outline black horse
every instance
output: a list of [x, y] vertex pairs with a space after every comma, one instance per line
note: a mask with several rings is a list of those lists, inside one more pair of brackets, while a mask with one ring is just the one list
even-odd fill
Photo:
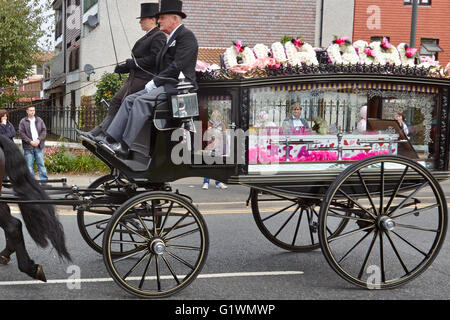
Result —
[[[18, 203], [24, 222], [31, 237], [39, 247], [47, 247], [50, 241], [60, 257], [69, 261], [72, 260], [66, 248], [63, 227], [56, 217], [53, 205], [38, 203], [41, 200], [49, 200], [49, 197], [38, 182], [34, 178], [27, 167], [26, 162], [20, 150], [11, 140], [0, 134], [0, 193], [1, 191], [3, 178], [7, 175], [16, 196], [21, 200], [33, 200], [28, 203]], [[46, 282], [46, 278], [41, 265], [37, 264], [30, 258], [26, 249], [22, 229], [22, 222], [11, 215], [10, 209], [7, 203], [0, 203], [0, 227], [5, 231], [6, 246], [4, 250], [0, 252], [0, 264], [6, 265], [10, 261], [10, 257], [15, 251], [17, 257], [19, 270], [36, 279]]]

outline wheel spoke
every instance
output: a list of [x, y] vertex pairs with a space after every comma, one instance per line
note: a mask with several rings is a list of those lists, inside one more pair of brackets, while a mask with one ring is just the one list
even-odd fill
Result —
[[371, 220], [358, 217], [349, 216], [347, 215], [343, 215], [336, 213], [332, 210], [331, 209], [328, 211], [332, 213], [327, 215], [330, 217], [334, 217], [343, 219], [347, 219], [352, 220], [361, 221], [373, 223], [374, 221], [373, 219]]
[[310, 234], [311, 244], [314, 244], [314, 239], [312, 229], [311, 229], [313, 217], [312, 207], [309, 207], [309, 210], [306, 211], [306, 213], [308, 221], [308, 229]]
[[349, 196], [349, 195], [339, 188], [338, 191], [342, 193], [346, 198], [356, 205], [361, 209], [368, 214], [374, 219], [376, 219], [376, 216], [372, 213], [364, 208], [364, 207], [355, 200]]
[[164, 230], [164, 229], [166, 222], [168, 219], [174, 204], [174, 202], [172, 201], [169, 206], [169, 207], [165, 216], [162, 224], [160, 228], [161, 231]]
[[136, 269], [149, 254], [149, 252], [146, 252], [135, 264], [122, 278], [124, 279], [122, 280], [126, 280], [127, 277]]
[[397, 219], [401, 217], [417, 213], [421, 213], [421, 212], [430, 210], [440, 206], [439, 204], [435, 204], [423, 208], [417, 209], [395, 216], [391, 217], [393, 219]]
[[191, 264], [187, 262], [183, 259], [179, 257], [173, 253], [167, 250], [166, 249], [166, 253], [170, 255], [172, 257], [180, 262], [191, 269], [192, 270], [196, 269], [195, 268], [195, 267], [191, 265]]
[[292, 218], [298, 210], [299, 208], [298, 206], [295, 210], [285, 222], [276, 233], [275, 235], [274, 233], [275, 239], [278, 235], [284, 228], [287, 224]]
[[409, 168], [410, 167], [406, 166], [404, 171], [397, 186], [388, 203], [384, 212], [389, 212], [389, 210], [391, 206], [393, 201], [397, 195], [399, 190], [400, 190], [401, 186], [403, 182], [407, 172]]
[[358, 279], [360, 279], [360, 281], [365, 269], [371, 252], [373, 248], [375, 242], [378, 235], [378, 230], [376, 230], [374, 234], [374, 236], [368, 250], [364, 260], [363, 263], [363, 264], [358, 275]]
[[149, 259], [144, 269], [144, 271], [141, 278], [140, 282], [138, 286], [139, 289], [141, 290], [143, 286], [148, 269], [152, 260], [154, 256], [154, 254], [151, 254]]
[[139, 233], [137, 231], [130, 228], [125, 224], [123, 222], [119, 221], [120, 226], [122, 226], [126, 229], [132, 233], [136, 234], [137, 235], [146, 241], [150, 240]]
[[189, 212], [186, 212], [171, 228], [168, 232], [161, 236], [163, 239], [167, 237], [173, 230], [175, 230], [178, 225], [185, 219], [189, 216]]
[[157, 286], [159, 293], [161, 290], [161, 284], [160, 271], [158, 255], [155, 255], [155, 262], [156, 274], [157, 282]]
[[392, 212], [388, 213], [388, 216], [392, 216], [394, 213], [402, 208], [404, 208], [403, 207], [407, 201], [411, 199], [414, 195], [427, 185], [430, 183], [427, 181], [426, 181], [421, 185], [399, 204]]
[[177, 283], [179, 286], [180, 282], [176, 274], [171, 266], [167, 260], [163, 255], [162, 258], [168, 268], [174, 279]]
[[397, 257], [405, 272], [405, 274], [408, 274], [409, 272], [406, 266], [397, 249], [389, 233], [390, 232], [386, 232], [386, 235], [390, 243], [393, 250]]
[[200, 231], [200, 229], [198, 228], [191, 230], [175, 236], [170, 238], [164, 238], [162, 239], [166, 242], [168, 242], [187, 236], [193, 234]]
[[411, 225], [402, 224], [396, 223], [396, 227], [400, 227], [409, 229], [420, 230], [418, 231], [433, 232], [437, 233], [440, 231], [438, 230], [430, 229], [426, 228], [422, 228], [417, 226]]
[[278, 211], [279, 212], [274, 213], [271, 215], [261, 220], [264, 222], [269, 219], [273, 217], [290, 208], [296, 205], [298, 203], [293, 203], [293, 204], [285, 208]]
[[[300, 212], [296, 227], [294, 234], [293, 240], [292, 241], [292, 245], [294, 245], [296, 240], [297, 236], [301, 221], [304, 210], [302, 209]], [[312, 234], [311, 237], [312, 239]], [[313, 244], [313, 239], [312, 242]], [[309, 221], [309, 218], [308, 219]], [[311, 234], [311, 231], [310, 232]]]
[[190, 246], [176, 245], [171, 245], [167, 244], [167, 248], [179, 249], [188, 250], [200, 251], [202, 249], [199, 247]]
[[89, 227], [93, 225], [96, 225], [104, 223], [105, 225], [108, 221], [109, 223], [109, 219], [106, 219], [97, 221], [87, 224], [85, 224], [85, 227]]
[[380, 241], [379, 246], [380, 244], [380, 257], [381, 275], [381, 280], [384, 284], [386, 282], [385, 267], [384, 258], [384, 254], [383, 235], [383, 231], [381, 231], [379, 232], [380, 238], [379, 236]]
[[373, 201], [372, 196], [371, 196], [366, 184], [362, 177], [362, 176], [359, 170], [358, 169], [357, 173], [361, 182], [361, 183], [363, 186], [367, 196], [371, 204], [374, 211], [374, 212], [378, 214], [378, 211]]
[[100, 232], [94, 237], [91, 239], [94, 241], [101, 235], [103, 234], [105, 230], [100, 230]]
[[147, 226], [140, 216], [141, 215], [136, 214], [137, 217], [141, 224], [144, 228], [149, 238], [153, 237], [152, 236], [148, 228], [147, 227]]
[[394, 231], [390, 231], [402, 240], [407, 244], [426, 257], [428, 256], [428, 254], [424, 252], [411, 243], [407, 240]]
[[353, 230], [335, 237], [332, 237], [328, 238], [328, 242], [332, 242], [343, 238], [349, 236], [375, 228], [375, 225], [374, 225], [363, 228], [354, 230]]
[[364, 235], [348, 252], [337, 262], [341, 263], [359, 244], [373, 232], [374, 232], [374, 229]]
[[140, 253], [145, 249], [143, 247], [142, 250], [137, 251], [121, 257], [114, 260], [113, 262], [116, 263], [127, 259]]

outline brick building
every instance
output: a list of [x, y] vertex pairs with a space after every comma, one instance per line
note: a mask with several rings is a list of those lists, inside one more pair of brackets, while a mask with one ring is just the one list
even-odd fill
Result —
[[[355, 0], [354, 7], [354, 22], [353, 39], [356, 40], [360, 39], [368, 41], [385, 36], [389, 38], [392, 43], [396, 45], [402, 42], [410, 43], [411, 17], [412, 11], [411, 0]], [[449, 22], [450, 10], [449, 0], [419, 0], [417, 25], [416, 34], [416, 47], [420, 49], [420, 55], [431, 55], [435, 54], [441, 65], [446, 65], [450, 60], [450, 26]]]
[[218, 63], [218, 54], [224, 51], [218, 48], [224, 49], [232, 45], [232, 41], [241, 40], [248, 46], [253, 46], [259, 42], [270, 46], [273, 42], [280, 41], [284, 35], [301, 36], [306, 41], [315, 45], [317, 0], [286, 0], [282, 1], [264, 0], [183, 0], [183, 11], [188, 15], [184, 22], [195, 34], [200, 45], [199, 60]]

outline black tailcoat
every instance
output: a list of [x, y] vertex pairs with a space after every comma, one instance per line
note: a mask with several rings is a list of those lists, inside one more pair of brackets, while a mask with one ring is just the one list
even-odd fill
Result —
[[[136, 42], [132, 50], [132, 53], [136, 59], [139, 66], [148, 71], [156, 75], [156, 58], [159, 53], [166, 43], [167, 36], [157, 28], [154, 28]], [[127, 59], [126, 65], [128, 73], [134, 69], [134, 78], [144, 79], [150, 81], [153, 77], [149, 74], [142, 70], [138, 67], [133, 59]]]
[[167, 93], [172, 94], [177, 92], [175, 88], [178, 83], [178, 78], [181, 70], [185, 76], [186, 80], [191, 82], [197, 90], [197, 87], [195, 70], [198, 54], [198, 43], [194, 33], [183, 25], [181, 25], [175, 32], [163, 48], [159, 53], [156, 60], [158, 74], [153, 80], [157, 87], [164, 86]]

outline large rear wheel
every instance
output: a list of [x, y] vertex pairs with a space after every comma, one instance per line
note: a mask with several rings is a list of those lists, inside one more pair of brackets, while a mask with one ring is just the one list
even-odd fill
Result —
[[[447, 203], [440, 185], [426, 168], [414, 161], [403, 157], [389, 156], [380, 156], [363, 160], [349, 167], [338, 176], [329, 189], [322, 204], [319, 216], [319, 235], [321, 247], [325, 257], [332, 268], [344, 279], [358, 286], [369, 288], [391, 288], [399, 286], [415, 278], [425, 271], [436, 257], [444, 241], [447, 227]], [[349, 222], [339, 235], [328, 237], [326, 229], [343, 221]], [[348, 216], [338, 204], [343, 200], [353, 202], [354, 208]]]

